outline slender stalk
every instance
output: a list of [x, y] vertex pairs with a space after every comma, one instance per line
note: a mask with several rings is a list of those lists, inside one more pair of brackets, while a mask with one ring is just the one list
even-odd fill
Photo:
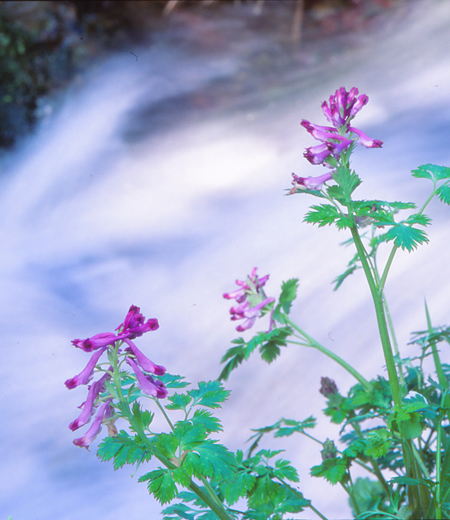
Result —
[[398, 249], [398, 246], [394, 245], [389, 256], [384, 269], [383, 273], [379, 282], [379, 290], [380, 294], [383, 291], [386, 280], [395, 255]]
[[[437, 426], [437, 435], [436, 458], [436, 520], [442, 520], [441, 490], [441, 435], [441, 414], [439, 414]], [[442, 401], [444, 401], [446, 399], [444, 398]]]
[[[436, 345], [436, 341], [432, 341], [430, 342], [434, 363], [435, 363], [436, 373], [438, 377], [439, 384], [443, 387], [444, 391], [448, 390], [448, 383], [443, 370], [438, 351]], [[426, 301], [425, 302], [425, 309], [427, 322], [428, 332], [430, 334], [432, 334], [433, 330], [430, 316], [428, 308]]]
[[402, 402], [402, 395], [391, 345], [389, 335], [382, 298], [377, 286], [367, 261], [367, 254], [363, 245], [356, 226], [353, 226], [351, 230], [354, 241], [356, 247], [368, 282], [375, 308], [379, 332], [389, 378], [393, 399], [396, 406], [400, 407]]
[[286, 315], [284, 315], [285, 322], [288, 324], [298, 332], [306, 339], [308, 343], [303, 345], [314, 348], [318, 350], [332, 359], [346, 370], [363, 386], [366, 391], [370, 393], [372, 390], [372, 386], [370, 382], [366, 379], [353, 367], [339, 356], [319, 343], [310, 336], [297, 325]]

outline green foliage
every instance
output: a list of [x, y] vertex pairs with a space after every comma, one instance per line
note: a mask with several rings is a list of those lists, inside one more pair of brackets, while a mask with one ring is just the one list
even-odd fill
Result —
[[290, 279], [282, 283], [282, 288], [281, 294], [279, 298], [279, 305], [283, 310], [285, 314], [289, 314], [293, 301], [296, 299], [299, 282], [295, 277], [294, 279]]
[[211, 408], [216, 408], [220, 407], [220, 403], [222, 403], [228, 398], [230, 391], [225, 390], [219, 381], [202, 382], [198, 383], [198, 389], [188, 391], [188, 395], [192, 397], [194, 405], [199, 406], [203, 406]]
[[[376, 480], [372, 480], [368, 478], [357, 478], [353, 485], [353, 495], [355, 500], [358, 504], [361, 513], [378, 510], [385, 511], [387, 507], [385, 503], [389, 498], [385, 490], [380, 482]], [[349, 501], [352, 507], [353, 515], [357, 516], [356, 512], [353, 507], [352, 501]]]
[[286, 339], [292, 332], [291, 327], [282, 327], [276, 328], [268, 332], [259, 332], [247, 343], [242, 337], [232, 341], [236, 346], [228, 349], [226, 353], [221, 360], [221, 363], [228, 362], [223, 369], [218, 379], [221, 380], [227, 380], [231, 372], [245, 360], [247, 360], [258, 346], [261, 354], [261, 358], [269, 364], [280, 354], [280, 347], [286, 346]]
[[419, 245], [429, 241], [426, 234], [422, 230], [415, 228], [408, 224], [402, 222], [394, 224], [385, 236], [387, 241], [393, 240], [396, 246], [411, 252], [413, 250]]
[[313, 466], [311, 469], [311, 475], [317, 477], [323, 477], [329, 482], [333, 485], [341, 482], [345, 483], [348, 479], [348, 475], [346, 474], [347, 468], [347, 460], [339, 456], [334, 458], [329, 458], [323, 461], [321, 465]]
[[257, 429], [251, 431], [257, 432], [249, 438], [248, 441], [255, 439], [249, 449], [249, 454], [250, 456], [259, 444], [263, 436], [268, 433], [273, 433], [275, 437], [289, 436], [295, 433], [304, 433], [305, 429], [310, 429], [316, 427], [316, 419], [311, 416], [303, 421], [298, 421], [290, 419], [281, 419], [272, 425]]
[[417, 178], [427, 178], [435, 182], [446, 179], [450, 179], [450, 168], [431, 164], [425, 164], [412, 171], [412, 175]]
[[333, 175], [333, 180], [337, 181], [337, 186], [331, 186], [327, 189], [329, 197], [336, 199], [341, 204], [349, 208], [352, 204], [352, 194], [361, 183], [362, 181], [356, 173], [343, 166], [338, 166]]
[[320, 227], [327, 225], [336, 224], [337, 228], [340, 229], [350, 228], [354, 225], [351, 219], [345, 214], [339, 211], [335, 206], [328, 204], [321, 204], [319, 205], [312, 205], [303, 220], [308, 223], [316, 224]]
[[116, 470], [122, 467], [126, 464], [133, 464], [137, 463], [137, 467], [144, 461], [149, 461], [153, 455], [143, 446], [142, 442], [137, 435], [133, 437], [126, 432], [122, 430], [116, 437], [105, 437], [98, 447], [97, 455], [102, 462], [114, 459], [114, 469]]
[[365, 437], [367, 445], [366, 449], [364, 450], [364, 454], [375, 459], [387, 455], [388, 451], [392, 446], [392, 436], [390, 432], [385, 428], [379, 428], [368, 432]]

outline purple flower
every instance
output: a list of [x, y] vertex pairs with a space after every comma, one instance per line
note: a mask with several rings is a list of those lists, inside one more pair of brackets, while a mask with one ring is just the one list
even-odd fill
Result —
[[355, 86], [348, 93], [343, 86], [340, 89], [336, 90], [335, 94], [330, 96], [328, 104], [325, 100], [322, 104], [322, 109], [324, 114], [328, 121], [332, 123], [335, 128], [339, 128], [349, 123], [351, 119], [355, 116], [368, 101], [368, 96], [363, 94], [357, 98], [358, 90]]
[[292, 183], [293, 187], [290, 192], [290, 194], [294, 194], [298, 188], [303, 190], [307, 189], [312, 190], [317, 190], [321, 188], [324, 183], [332, 179], [332, 172], [328, 172], [320, 176], [303, 178], [305, 177], [300, 177], [292, 173], [293, 179]]
[[168, 392], [165, 386], [161, 381], [155, 380], [150, 376], [146, 376], [140, 369], [134, 360], [130, 358], [126, 358], [126, 362], [131, 366], [136, 376], [138, 385], [141, 390], [147, 394], [159, 398], [165, 398]]
[[129, 310], [123, 323], [116, 328], [116, 330], [121, 329], [121, 334], [126, 334], [129, 339], [134, 339], [140, 336], [149, 331], [157, 330], [159, 328], [158, 319], [150, 319], [145, 322], [145, 318], [140, 312], [140, 308], [136, 306], [132, 305]]
[[80, 385], [86, 384], [91, 380], [94, 369], [98, 361], [101, 356], [108, 348], [105, 346], [92, 355], [84, 370], [72, 378], [65, 381], [65, 384], [68, 389], [72, 389]]
[[315, 164], [322, 164], [328, 157], [332, 151], [328, 147], [327, 143], [323, 143], [313, 147], [306, 148], [304, 156], [310, 163]]
[[90, 338], [84, 340], [76, 339], [72, 341], [72, 344], [86, 352], [91, 352], [97, 349], [114, 344], [117, 340], [123, 339], [123, 337], [127, 337], [127, 335], [119, 335], [117, 336], [113, 333], [107, 332], [98, 334]]
[[97, 414], [91, 426], [84, 436], [73, 441], [76, 446], [89, 448], [88, 447], [95, 439], [101, 430], [101, 425], [102, 421], [109, 419], [112, 415], [112, 409], [111, 405], [112, 399], [108, 399], [99, 409]]
[[250, 307], [249, 302], [245, 302], [237, 306], [230, 309], [230, 314], [232, 314], [231, 320], [235, 321], [236, 320], [245, 319], [244, 323], [236, 327], [236, 331], [242, 332], [251, 328], [256, 320], [256, 318], [261, 316], [261, 312], [264, 307], [275, 300], [275, 299], [271, 297], [265, 299], [254, 307]]
[[[322, 109], [325, 116], [333, 126], [323, 126], [314, 124], [305, 119], [301, 120], [301, 125], [317, 140], [322, 144], [306, 148], [304, 156], [309, 162], [315, 165], [321, 164], [332, 169], [342, 161], [346, 160], [342, 154], [348, 150], [354, 143], [358, 143], [368, 148], [382, 147], [382, 141], [370, 138], [360, 130], [350, 126], [350, 122], [355, 116], [368, 102], [369, 98], [364, 94], [358, 96], [359, 90], [354, 86], [349, 92], [342, 86], [326, 101], [322, 102]], [[298, 189], [315, 190], [320, 189], [325, 181], [331, 180], [333, 171], [318, 177], [299, 177], [293, 174], [293, 187], [288, 194], [294, 194]]]
[[270, 276], [268, 275], [258, 279], [257, 273], [257, 268], [253, 268], [251, 275], [244, 281], [236, 280], [236, 284], [242, 288], [230, 293], [224, 293], [223, 297], [227, 299], [235, 299], [239, 305], [230, 308], [231, 320], [236, 320], [245, 319], [244, 323], [235, 328], [241, 332], [252, 327], [257, 317], [259, 317], [264, 314], [264, 307], [276, 300], [273, 298], [267, 298], [262, 288]]
[[223, 297], [227, 299], [235, 299], [239, 303], [245, 301], [248, 292], [252, 290], [249, 284], [249, 280], [254, 287], [256, 291], [257, 291], [263, 287], [267, 281], [270, 275], [266, 275], [262, 278], [258, 278], [257, 273], [257, 268], [254, 268], [251, 274], [246, 281], [236, 280], [236, 284], [240, 286], [241, 288], [229, 293], [224, 293]]
[[129, 346], [124, 350], [132, 353], [136, 358], [136, 360], [139, 365], [144, 371], [152, 373], [156, 375], [163, 375], [166, 371], [165, 367], [158, 365], [154, 363], [141, 352], [131, 340], [126, 339], [124, 340]]
[[383, 142], [379, 140], [375, 139], [372, 139], [360, 130], [356, 128], [352, 127], [349, 127], [349, 131], [353, 132], [357, 134], [359, 138], [358, 141], [359, 143], [367, 148], [378, 148], [382, 147]]
[[69, 424], [69, 428], [73, 431], [83, 426], [89, 422], [93, 414], [94, 408], [94, 404], [100, 393], [105, 390], [105, 383], [106, 379], [111, 378], [110, 374], [106, 373], [101, 379], [93, 383], [89, 388], [88, 395], [85, 402], [81, 405], [82, 411], [79, 417]]

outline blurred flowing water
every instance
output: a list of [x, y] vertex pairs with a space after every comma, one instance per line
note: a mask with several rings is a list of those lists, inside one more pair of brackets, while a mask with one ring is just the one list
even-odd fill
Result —
[[[1, 460], [0, 517], [27, 520], [97, 518], [102, 520], [160, 518], [161, 509], [127, 468], [114, 473], [110, 464], [97, 462], [94, 445], [89, 453], [73, 446], [68, 424], [76, 417], [86, 389], [67, 391], [62, 382], [83, 369], [89, 356], [71, 346], [69, 340], [115, 329], [132, 303], [140, 306], [146, 317], [158, 317], [161, 329], [142, 338], [138, 343], [153, 360], [193, 382], [218, 377], [220, 358], [237, 334], [228, 318], [229, 304], [220, 296], [258, 265], [260, 275], [271, 273], [266, 292], [277, 295], [281, 281], [298, 276], [302, 284], [293, 314], [300, 324], [322, 343], [356, 365], [366, 377], [373, 377], [384, 368], [368, 291], [361, 273], [356, 273], [335, 294], [330, 283], [344, 269], [354, 252], [339, 246], [348, 234], [301, 224], [310, 199], [300, 196], [284, 197], [292, 171], [305, 176], [323, 173], [302, 159], [303, 148], [315, 144], [299, 124], [302, 117], [325, 125], [319, 105], [339, 86], [356, 86], [371, 99], [354, 124], [385, 144], [382, 150], [357, 150], [353, 165], [364, 180], [357, 196], [423, 203], [430, 190], [425, 180], [412, 179], [410, 170], [425, 162], [450, 165], [450, 5], [449, 1], [408, 1], [362, 33], [326, 39], [288, 53], [280, 42], [280, 32], [247, 30], [257, 15], [243, 5], [239, 13], [230, 6], [220, 18], [180, 15], [148, 44], [97, 63], [57, 101], [53, 114], [21, 148], [3, 158], [0, 198], [3, 220], [1, 228], [1, 325], [2, 335], [0, 456]], [[319, 417], [318, 438], [338, 436], [322, 415], [323, 400], [318, 391], [321, 376], [332, 376], [344, 392], [354, 383], [345, 372], [314, 351], [289, 348], [271, 366], [253, 358], [229, 377], [230, 399], [220, 414], [226, 429], [221, 438], [233, 449], [243, 446], [252, 428], [262, 427], [283, 417], [303, 419], [312, 414]], [[447, 324], [450, 305], [448, 207], [433, 203], [428, 210], [434, 221], [429, 231], [430, 243], [412, 254], [399, 252], [386, 289], [403, 354], [415, 352], [407, 345], [410, 331], [425, 327], [423, 300], [426, 296], [434, 324]], [[308, 477], [309, 466], [320, 462], [320, 451], [305, 438], [293, 438], [283, 442], [288, 455], [301, 470], [300, 488], [328, 518], [350, 518], [346, 498], [339, 488]], [[306, 511], [299, 518], [314, 517]]]

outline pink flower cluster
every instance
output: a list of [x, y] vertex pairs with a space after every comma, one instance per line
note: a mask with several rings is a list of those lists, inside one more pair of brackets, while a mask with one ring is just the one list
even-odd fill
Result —
[[[144, 316], [140, 312], [140, 308], [132, 305], [129, 310], [123, 323], [116, 328], [117, 334], [111, 332], [101, 333], [85, 340], [75, 339], [72, 344], [86, 352], [93, 352], [88, 364], [79, 374], [64, 382], [68, 389], [88, 384], [93, 377], [96, 366], [100, 358], [108, 349], [119, 341], [125, 343], [126, 362], [134, 371], [138, 385], [143, 392], [157, 398], [164, 398], [167, 394], [167, 389], [161, 381], [153, 379], [151, 375], [144, 372], [156, 375], [163, 375], [166, 370], [163, 366], [156, 365], [141, 352], [131, 340], [143, 335], [144, 333], [158, 329], [159, 325], [157, 319], [150, 319], [146, 321]], [[111, 378], [112, 370], [111, 365], [101, 378], [88, 386], [88, 395], [85, 402], [80, 407], [82, 411], [78, 418], [70, 423], [69, 428], [73, 431], [89, 423], [97, 408], [96, 416], [91, 426], [84, 436], [73, 441], [75, 445], [87, 448], [100, 432], [102, 423], [107, 423], [109, 431], [115, 431], [111, 396], [101, 403], [100, 395], [106, 391], [105, 382]]]
[[239, 289], [229, 293], [224, 293], [223, 297], [227, 299], [235, 299], [238, 305], [231, 307], [230, 312], [231, 316], [231, 320], [245, 320], [243, 324], [237, 326], [236, 330], [240, 332], [244, 331], [252, 327], [257, 317], [262, 315], [265, 307], [276, 300], [266, 296], [262, 288], [270, 276], [268, 275], [258, 279], [257, 273], [257, 268], [253, 268], [251, 275], [244, 281], [236, 280]]
[[306, 120], [302, 120], [301, 124], [320, 144], [306, 149], [304, 156], [309, 162], [315, 165], [321, 164], [332, 170], [318, 177], [299, 177], [293, 173], [293, 187], [289, 193], [293, 194], [298, 189], [309, 189], [316, 190], [321, 188], [324, 183], [331, 179], [338, 160], [343, 152], [350, 150], [353, 144], [357, 143], [367, 148], [378, 148], [382, 146], [382, 141], [371, 138], [357, 128], [350, 126], [350, 122], [355, 116], [367, 103], [369, 99], [365, 94], [358, 96], [358, 89], [354, 87], [349, 92], [343, 86], [329, 97], [329, 102], [325, 101], [322, 104], [322, 109], [326, 118], [334, 126], [322, 126], [313, 124]]

